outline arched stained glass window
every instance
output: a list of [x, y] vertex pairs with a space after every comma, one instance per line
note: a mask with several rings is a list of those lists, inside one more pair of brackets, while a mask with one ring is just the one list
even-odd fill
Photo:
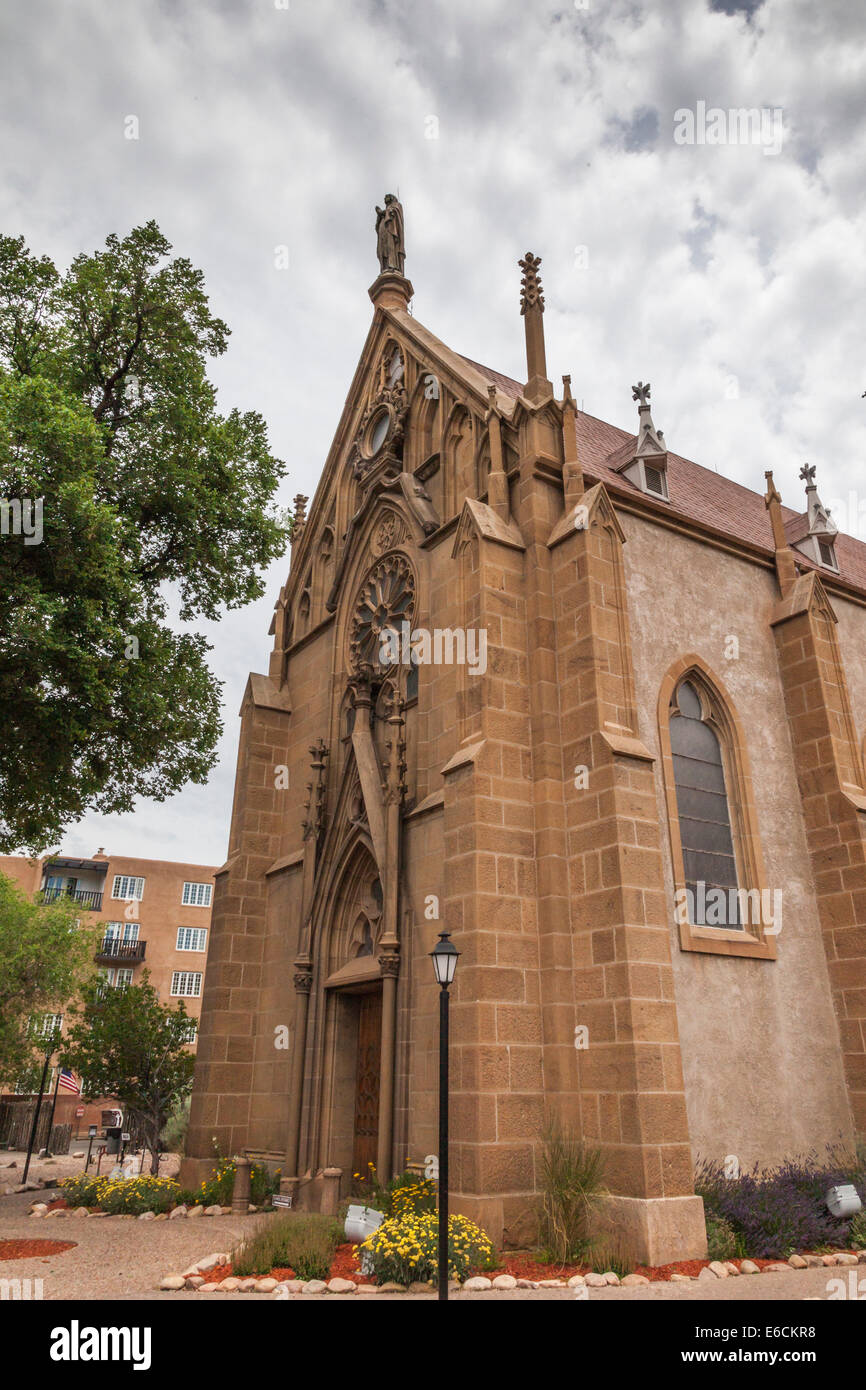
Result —
[[742, 928], [739, 909], [737, 864], [735, 856], [722, 750], [716, 730], [707, 720], [700, 694], [692, 682], [685, 680], [676, 688], [670, 710], [670, 737], [680, 834], [688, 897], [689, 919], [694, 925]]

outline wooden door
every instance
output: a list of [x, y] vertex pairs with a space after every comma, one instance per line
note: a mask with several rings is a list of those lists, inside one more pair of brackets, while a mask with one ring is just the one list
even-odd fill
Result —
[[377, 1152], [379, 1109], [381, 1031], [382, 1002], [381, 990], [361, 996], [360, 1002], [355, 1100], [353, 1159], [353, 1173], [358, 1173], [365, 1178], [369, 1176], [369, 1163], [376, 1164]]

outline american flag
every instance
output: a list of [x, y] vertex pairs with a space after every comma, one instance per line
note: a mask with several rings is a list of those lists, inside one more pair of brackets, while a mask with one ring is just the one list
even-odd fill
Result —
[[80, 1094], [81, 1088], [79, 1084], [75, 1079], [73, 1072], [67, 1068], [63, 1068], [60, 1073], [59, 1082], [59, 1087], [76, 1095]]

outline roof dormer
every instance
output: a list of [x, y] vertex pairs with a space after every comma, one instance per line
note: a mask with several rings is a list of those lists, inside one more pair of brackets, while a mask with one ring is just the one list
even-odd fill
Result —
[[632, 388], [634, 400], [639, 402], [639, 427], [634, 454], [616, 469], [644, 493], [662, 500], [668, 500], [667, 465], [668, 455], [663, 433], [654, 426], [649, 403], [650, 384], [640, 382]]

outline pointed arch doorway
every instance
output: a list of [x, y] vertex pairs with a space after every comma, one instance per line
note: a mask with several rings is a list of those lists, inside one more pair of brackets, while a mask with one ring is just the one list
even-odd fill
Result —
[[352, 1171], [366, 1178], [377, 1160], [379, 1124], [382, 1006], [382, 989], [380, 983], [359, 996], [357, 1065], [355, 1083]]

